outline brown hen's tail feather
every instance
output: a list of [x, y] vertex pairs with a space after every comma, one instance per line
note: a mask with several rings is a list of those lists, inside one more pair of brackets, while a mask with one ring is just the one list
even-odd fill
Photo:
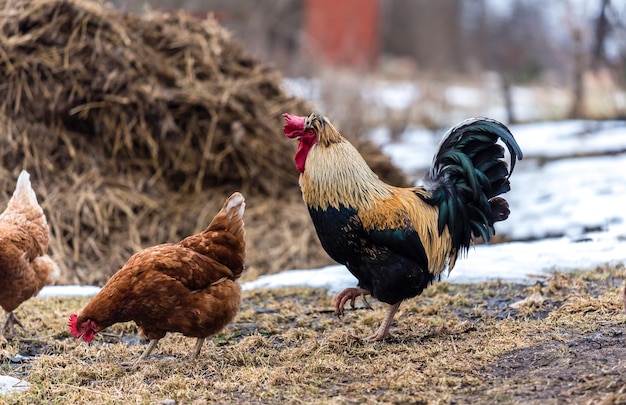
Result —
[[48, 255], [45, 255], [35, 258], [32, 263], [32, 266], [38, 276], [42, 282], [42, 287], [45, 285], [51, 285], [57, 280], [60, 275], [60, 270], [56, 262], [54, 262]]
[[207, 228], [209, 230], [223, 230], [233, 234], [234, 235], [238, 235], [244, 231], [243, 215], [245, 210], [245, 200], [242, 194], [238, 192], [235, 192], [225, 201], [220, 211], [216, 215]]
[[243, 219], [243, 214], [245, 210], [245, 199], [241, 193], [235, 192], [227, 199], [220, 210], [205, 230], [198, 234], [190, 236], [178, 243], [199, 253], [204, 254], [218, 261], [230, 269], [235, 280], [240, 277], [244, 269], [243, 265], [245, 260], [245, 231]]
[[30, 204], [35, 206], [39, 206], [36, 195], [31, 185], [30, 178], [30, 174], [26, 170], [22, 170], [18, 178], [13, 196], [9, 204], [19, 202], [23, 204], [26, 200]]
[[26, 216], [28, 220], [41, 224], [43, 226], [47, 226], [46, 218], [43, 210], [37, 201], [37, 197], [32, 187], [30, 180], [30, 175], [26, 170], [22, 170], [17, 181], [15, 190], [7, 205], [7, 211], [18, 212]]

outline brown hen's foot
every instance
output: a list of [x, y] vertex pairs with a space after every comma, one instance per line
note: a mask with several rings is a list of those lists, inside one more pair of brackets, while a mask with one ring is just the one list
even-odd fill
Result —
[[12, 312], [7, 312], [3, 320], [2, 327], [0, 330], [0, 340], [4, 339], [5, 343], [4, 333], [7, 332], [11, 336], [15, 334], [15, 325], [17, 325], [24, 329], [24, 327], [21, 322], [16, 318], [15, 314], [11, 311]]
[[364, 339], [366, 341], [370, 342], [381, 341], [387, 338], [392, 336], [389, 331], [391, 324], [396, 313], [401, 303], [400, 302], [389, 306], [388, 311], [384, 319], [376, 333]]
[[355, 307], [355, 301], [357, 297], [361, 297], [363, 301], [366, 308], [371, 309], [372, 308], [365, 298], [366, 295], [371, 295], [370, 291], [366, 290], [362, 288], [348, 288], [343, 291], [337, 295], [335, 303], [335, 314], [340, 318], [344, 313], [344, 308], [346, 303], [350, 300], [350, 305], [353, 310]]

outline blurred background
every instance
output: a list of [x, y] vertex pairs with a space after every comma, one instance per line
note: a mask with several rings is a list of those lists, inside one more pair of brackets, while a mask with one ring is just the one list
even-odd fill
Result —
[[[354, 126], [366, 119], [362, 115], [394, 122], [399, 129], [410, 122], [436, 128], [473, 113], [493, 116], [509, 123], [568, 118], [621, 118], [626, 116], [626, 1], [620, 0], [378, 0], [195, 0], [180, 1], [156, 0], [136, 1], [116, 0], [112, 3], [121, 10], [143, 13], [151, 11], [181, 9], [199, 18], [211, 13], [234, 34], [248, 52], [279, 70], [288, 78], [317, 78], [318, 82], [291, 82], [297, 95], [318, 102], [319, 107], [333, 112], [334, 118]], [[363, 89], [373, 87], [381, 80], [416, 84], [415, 88], [405, 88], [387, 96], [395, 99], [390, 112], [368, 111], [371, 103]]]

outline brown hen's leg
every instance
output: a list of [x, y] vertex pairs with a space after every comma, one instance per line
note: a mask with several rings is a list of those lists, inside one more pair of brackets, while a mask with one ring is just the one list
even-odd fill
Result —
[[345, 304], [350, 300], [350, 305], [353, 310], [355, 307], [355, 301], [357, 297], [361, 297], [363, 301], [366, 308], [371, 309], [372, 308], [365, 298], [366, 295], [371, 295], [370, 291], [360, 288], [348, 288], [343, 291], [337, 295], [335, 303], [335, 314], [340, 317], [343, 315], [344, 311]]
[[16, 317], [14, 313], [11, 311], [5, 314], [0, 331], [0, 342], [6, 343], [7, 341], [4, 335], [6, 331], [12, 337], [15, 333], [15, 324], [23, 328], [24, 328], [20, 321]]
[[197, 341], [193, 352], [191, 356], [191, 358], [195, 359], [198, 357], [204, 343], [205, 339], [206, 338], [197, 338]]
[[149, 344], [145, 351], [143, 353], [138, 359], [136, 363], [138, 363], [147, 359], [147, 358], [158, 344], [159, 339], [151, 339]]
[[0, 343], [8, 343], [8, 342], [4, 335], [5, 335], [5, 329], [7, 329], [8, 325], [7, 325], [10, 312], [7, 312], [4, 317], [0, 329]]
[[384, 319], [379, 328], [375, 334], [365, 339], [370, 342], [379, 341], [383, 340], [391, 335], [389, 332], [390, 327], [394, 317], [401, 303], [401, 302], [389, 306], [388, 311]]

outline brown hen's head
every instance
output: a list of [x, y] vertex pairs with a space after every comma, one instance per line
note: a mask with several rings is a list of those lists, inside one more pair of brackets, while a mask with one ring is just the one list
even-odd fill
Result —
[[97, 333], [100, 329], [94, 321], [88, 319], [79, 321], [77, 314], [72, 314], [69, 319], [69, 325], [72, 336], [78, 339], [81, 338], [87, 342], [90, 342], [94, 337], [95, 333]]

